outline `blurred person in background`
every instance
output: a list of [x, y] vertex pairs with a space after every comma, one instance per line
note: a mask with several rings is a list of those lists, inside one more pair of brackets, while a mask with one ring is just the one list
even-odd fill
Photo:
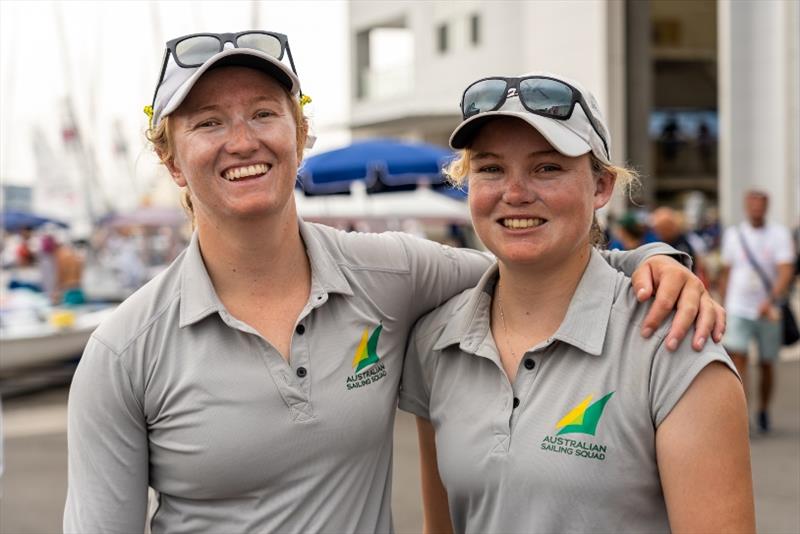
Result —
[[633, 250], [642, 245], [653, 242], [653, 237], [649, 234], [649, 230], [646, 225], [640, 219], [636, 212], [632, 211], [627, 211], [612, 224], [611, 239], [608, 245], [608, 249], [613, 250]]
[[43, 286], [53, 304], [76, 305], [84, 304], [85, 300], [82, 288], [83, 259], [72, 246], [59, 242], [52, 234], [47, 234], [42, 237], [41, 244], [41, 256], [40, 261]]
[[26, 227], [20, 230], [19, 235], [20, 240], [15, 249], [16, 266], [23, 267], [32, 266], [35, 262], [35, 256], [31, 248], [30, 242], [33, 236], [33, 229], [29, 227]]
[[554, 74], [540, 73], [511, 78], [495, 77], [479, 80], [467, 87], [462, 98], [463, 121], [450, 136], [450, 147], [462, 150], [448, 171], [458, 186], [467, 180], [469, 206], [476, 233], [497, 259], [475, 288], [463, 292], [417, 322], [408, 345], [399, 406], [418, 416], [425, 532], [753, 532], [755, 528], [745, 397], [733, 363], [720, 344], [709, 344], [697, 355], [686, 342], [676, 347], [666, 336], [667, 324], [647, 340], [636, 333], [649, 308], [630, 296], [630, 281], [607, 266], [593, 245], [597, 231], [595, 212], [610, 200], [616, 181], [631, 181], [634, 172], [610, 164], [609, 133], [593, 96], [574, 82]]
[[[454, 249], [399, 233], [356, 234], [302, 221], [298, 216], [293, 193], [298, 167], [309, 137], [302, 106], [309, 99], [302, 94], [286, 36], [270, 32], [191, 34], [168, 41], [154, 95], [148, 137], [183, 195], [196, 227], [190, 245], [170, 266], [129, 298], [92, 334], [73, 380], [68, 405], [68, 492], [64, 518], [64, 532], [142, 532], [147, 521], [153, 532], [390, 532], [392, 434], [403, 356], [409, 331], [418, 317], [476, 282], [491, 260], [477, 251]], [[655, 329], [678, 301], [678, 314], [669, 335], [678, 344], [698, 315], [695, 344], [724, 330], [724, 319], [698, 280], [670, 257], [649, 258], [634, 276], [639, 299], [651, 297], [653, 278], [660, 280], [654, 310], [642, 327]], [[657, 244], [630, 254], [608, 253], [605, 258], [629, 270], [651, 253], [674, 250]], [[147, 518], [147, 486], [155, 489], [157, 506]]]
[[774, 387], [773, 364], [777, 358], [782, 344], [782, 327], [779, 307], [788, 297], [793, 274], [794, 251], [789, 231], [784, 226], [766, 221], [769, 199], [766, 191], [750, 190], [744, 195], [745, 220], [738, 225], [726, 229], [723, 236], [721, 254], [722, 266], [719, 285], [720, 293], [729, 315], [729, 324], [723, 343], [733, 358], [747, 391], [749, 345], [754, 340], [757, 345], [760, 376], [758, 391], [757, 418], [758, 429], [762, 432], [770, 431], [769, 406]]
[[702, 256], [702, 251], [699, 250], [691, 243], [689, 235], [691, 233], [686, 231], [682, 216], [673, 209], [668, 207], [659, 207], [650, 214], [650, 226], [657, 240], [664, 242], [676, 249], [686, 253], [692, 258], [693, 262], [692, 270], [704, 283], [708, 288], [707, 275], [706, 277]]

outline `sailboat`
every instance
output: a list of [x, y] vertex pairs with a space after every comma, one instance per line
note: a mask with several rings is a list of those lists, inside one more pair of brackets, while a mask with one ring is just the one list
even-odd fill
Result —
[[[9, 288], [6, 283], [13, 273], [4, 269], [0, 291], [0, 377], [25, 369], [35, 369], [41, 365], [59, 362], [79, 356], [94, 329], [112, 312], [116, 305], [111, 303], [84, 304], [71, 306], [52, 305], [47, 295], [27, 288]], [[70, 89], [62, 103], [61, 139], [64, 150], [54, 150], [42, 128], [34, 128], [32, 137], [37, 175], [33, 198], [33, 207], [43, 214], [53, 216], [68, 223], [71, 237], [88, 238], [99, 216], [107, 209], [108, 203], [96, 179], [97, 171], [92, 147], [84, 142], [77, 121]], [[69, 81], [68, 53], [63, 33], [63, 23], [56, 5], [56, 19], [64, 57], [65, 72]]]

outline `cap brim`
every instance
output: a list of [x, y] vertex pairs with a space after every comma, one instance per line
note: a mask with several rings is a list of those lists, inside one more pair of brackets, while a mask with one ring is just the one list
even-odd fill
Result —
[[168, 115], [180, 106], [197, 81], [204, 73], [213, 68], [225, 66], [242, 66], [262, 71], [272, 77], [289, 91], [293, 95], [297, 95], [300, 90], [300, 84], [296, 75], [285, 65], [279, 60], [267, 54], [253, 49], [237, 48], [230, 48], [222, 51], [210, 58], [191, 75], [177, 90], [159, 115], [159, 119]]
[[524, 121], [535, 129], [561, 154], [571, 157], [577, 157], [592, 151], [591, 146], [568, 128], [561, 121], [533, 114], [526, 111], [505, 111], [500, 110], [481, 113], [470, 118], [461, 123], [453, 132], [449, 141], [451, 148], [456, 149], [466, 148], [482, 126], [488, 121], [500, 117], [513, 117]]

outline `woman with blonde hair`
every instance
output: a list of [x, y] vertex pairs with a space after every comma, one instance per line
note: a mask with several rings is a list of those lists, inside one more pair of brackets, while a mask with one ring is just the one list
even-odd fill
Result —
[[452, 147], [463, 151], [450, 170], [455, 181], [469, 183], [469, 204], [476, 233], [498, 260], [476, 284], [422, 319], [414, 328], [407, 351], [399, 407], [418, 415], [426, 532], [548, 533], [557, 532], [753, 532], [754, 520], [746, 413], [742, 387], [730, 358], [717, 343], [709, 343], [698, 355], [685, 343], [672, 347], [666, 323], [648, 340], [637, 334], [649, 308], [632, 297], [630, 279], [608, 267], [591, 243], [595, 212], [609, 201], [616, 182], [630, 182], [634, 173], [611, 164], [609, 134], [594, 98], [577, 83], [555, 74], [537, 73], [516, 77], [492, 77], [473, 82], [462, 98], [463, 121], [449, 138]]
[[[299, 219], [293, 193], [298, 166], [309, 137], [302, 107], [305, 101], [285, 34], [257, 30], [232, 33], [185, 35], [168, 42], [152, 105], [150, 138], [174, 182], [186, 191], [196, 230], [188, 247], [165, 271], [130, 297], [91, 337], [74, 379], [69, 398], [69, 481], [64, 523], [65, 532], [142, 532], [147, 522], [153, 532], [390, 532], [392, 428], [405, 345], [410, 328], [421, 315], [477, 281], [490, 261], [479, 252], [452, 249], [402, 234], [351, 234]], [[638, 277], [647, 298], [656, 279], [665, 307], [650, 318], [654, 328], [677, 300], [684, 321], [672, 334], [682, 338], [700, 308], [700, 329], [719, 336], [725, 321], [693, 276], [671, 259], [653, 259]], [[615, 265], [631, 268], [651, 252], [671, 252], [662, 246], [628, 256], [608, 255]], [[154, 489], [156, 505], [147, 518], [147, 487]]]

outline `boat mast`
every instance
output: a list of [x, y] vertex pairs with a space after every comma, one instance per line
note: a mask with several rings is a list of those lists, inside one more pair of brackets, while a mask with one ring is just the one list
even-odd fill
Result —
[[[97, 167], [92, 144], [85, 142], [80, 130], [74, 105], [71, 67], [68, 41], [66, 36], [62, 11], [59, 3], [54, 3], [56, 28], [62, 54], [62, 62], [66, 91], [64, 106], [65, 122], [62, 132], [63, 140], [68, 149], [76, 159], [80, 173], [79, 184], [84, 199], [86, 213], [90, 226], [95, 226], [98, 216], [91, 190], [92, 188], [99, 193], [105, 209], [108, 210], [109, 201], [104, 189], [97, 179]], [[94, 91], [89, 89], [90, 100], [89, 105], [90, 109], [95, 107]]]

